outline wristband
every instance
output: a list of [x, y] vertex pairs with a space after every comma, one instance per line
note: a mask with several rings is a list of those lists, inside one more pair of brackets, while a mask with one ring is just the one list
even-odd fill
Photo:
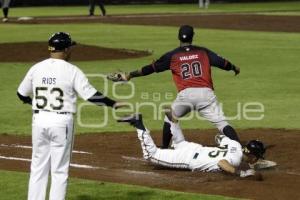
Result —
[[140, 72], [137, 70], [135, 71], [133, 71], [129, 73], [129, 78], [137, 77], [141, 76]]

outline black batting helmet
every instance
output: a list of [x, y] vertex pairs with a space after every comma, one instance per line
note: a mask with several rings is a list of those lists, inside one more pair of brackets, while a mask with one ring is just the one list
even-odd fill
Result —
[[257, 157], [255, 158], [264, 158], [264, 156], [263, 156], [266, 150], [264, 145], [261, 141], [257, 140], [252, 140], [248, 142], [244, 148], [244, 152], [247, 154], [251, 154], [255, 156]]
[[192, 26], [188, 25], [182, 25], [179, 30], [178, 35], [178, 39], [182, 42], [192, 42], [194, 34], [194, 30]]
[[48, 43], [48, 49], [51, 51], [61, 51], [71, 46], [76, 45], [76, 42], [72, 40], [69, 34], [64, 32], [58, 32], [56, 33], [55, 33], [49, 38]]

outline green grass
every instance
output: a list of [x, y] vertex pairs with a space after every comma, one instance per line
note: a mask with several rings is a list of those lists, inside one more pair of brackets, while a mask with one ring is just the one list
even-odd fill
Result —
[[[70, 178], [68, 186], [67, 196], [67, 200], [99, 200], [103, 199], [108, 200], [165, 200], [169, 199], [180, 200], [199, 200], [197, 199], [206, 200], [230, 200], [235, 198], [224, 197], [220, 196], [212, 195], [205, 195], [195, 194], [189, 193], [177, 192], [166, 190], [155, 189], [147, 187], [135, 186], [102, 182], [84, 180], [82, 179]], [[0, 192], [1, 200], [23, 199], [27, 199], [27, 191], [29, 176], [27, 173], [4, 171], [0, 170], [0, 188], [1, 188]]]
[[[300, 109], [300, 105], [297, 103], [300, 96], [298, 89], [299, 82], [298, 75], [300, 70], [297, 66], [300, 47], [295, 45], [295, 41], [299, 41], [300, 35], [291, 33], [250, 32], [244, 31], [231, 31], [196, 29], [195, 43], [210, 48], [242, 68], [240, 76], [234, 77], [232, 73], [213, 68], [216, 93], [219, 99], [224, 105], [225, 114], [229, 117], [237, 116], [240, 101], [242, 107], [249, 102], [261, 102], [264, 106], [265, 111], [263, 120], [254, 121], [246, 120], [244, 116], [237, 120], [231, 121], [234, 126], [240, 128], [249, 128], [262, 127], [299, 129], [299, 117], [296, 111]], [[100, 24], [83, 24], [79, 25], [2, 25], [0, 35], [0, 42], [45, 41], [51, 33], [60, 30], [70, 32], [75, 39], [82, 43], [110, 47], [144, 50], [149, 49], [154, 51], [153, 55], [144, 58], [136, 59], [89, 62], [78, 62], [74, 63], [82, 68], [85, 73], [101, 73], [105, 74], [120, 69], [127, 71], [133, 70], [151, 62], [165, 52], [177, 46], [177, 28], [169, 27], [131, 26]], [[0, 99], [1, 108], [0, 113], [0, 132], [30, 134], [30, 125], [31, 115], [30, 108], [20, 103], [17, 99], [15, 93], [20, 82], [32, 63], [0, 63], [0, 75], [1, 83], [0, 90], [3, 98]], [[128, 102], [141, 104], [146, 101], [159, 103], [172, 101], [177, 94], [169, 71], [159, 74], [154, 74], [150, 76], [133, 80], [135, 87], [135, 96]], [[102, 128], [86, 128], [77, 126], [77, 132], [130, 131], [131, 127], [118, 124], [110, 117], [108, 125]], [[103, 108], [93, 107], [84, 107], [83, 118], [84, 123], [96, 123], [103, 119], [102, 114]], [[141, 110], [145, 116], [146, 122], [150, 129], [161, 129], [161, 120], [151, 120], [153, 114], [150, 107], [144, 106]], [[183, 122], [183, 128], [212, 128], [210, 122], [195, 120]], [[103, 82], [94, 78], [90, 80], [99, 90], [103, 90]], [[118, 87], [118, 93], [127, 93], [129, 87], [125, 85]], [[168, 101], [163, 95], [167, 92], [174, 96]], [[148, 92], [151, 96], [145, 100], [143, 96], [144, 92]], [[163, 97], [158, 101], [152, 97], [159, 94]], [[23, 36], [18, 36], [21, 31]], [[109, 83], [110, 89], [113, 84]], [[259, 113], [252, 116], [259, 116]]]
[[[212, 3], [208, 9], [199, 9], [198, 4], [180, 4], [180, 6], [173, 4], [162, 4], [140, 5], [106, 5], [106, 8], [108, 15], [123, 14], [131, 14], [164, 13], [199, 13], [222, 12], [275, 12], [281, 15], [292, 15], [291, 14], [299, 15], [300, 10], [300, 6], [299, 2], [271, 2], [267, 3], [237, 3], [221, 4], [223, 3], [216, 4]], [[88, 15], [88, 5], [86, 6], [75, 6], [71, 7], [67, 6], [49, 7], [19, 7], [11, 9], [10, 16], [14, 17], [29, 16], [59, 16], [82, 15]], [[96, 8], [96, 13], [100, 12], [99, 8]]]

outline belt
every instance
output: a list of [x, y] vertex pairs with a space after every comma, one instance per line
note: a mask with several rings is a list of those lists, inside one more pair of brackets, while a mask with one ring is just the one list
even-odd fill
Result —
[[41, 111], [44, 112], [52, 112], [58, 114], [65, 114], [63, 115], [72, 114], [69, 112], [57, 112], [46, 110], [33, 110], [33, 113], [36, 114], [40, 113]]

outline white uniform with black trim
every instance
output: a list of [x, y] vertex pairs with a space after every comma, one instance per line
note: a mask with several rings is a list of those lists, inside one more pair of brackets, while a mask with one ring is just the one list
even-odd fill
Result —
[[65, 199], [69, 167], [73, 141], [73, 115], [76, 111], [77, 94], [85, 100], [93, 96], [97, 91], [94, 87], [89, 84], [88, 80], [81, 70], [75, 66], [63, 60], [57, 59], [49, 58], [33, 66], [28, 72], [18, 88], [18, 92], [24, 96], [28, 96], [32, 95], [33, 99], [32, 106], [34, 112], [32, 120], [32, 142], [33, 146], [32, 153], [31, 171], [29, 185], [28, 196], [28, 200], [44, 200], [46, 196], [46, 191], [49, 171], [51, 171], [51, 184], [49, 200], [61, 200]]
[[221, 170], [218, 164], [219, 161], [225, 159], [232, 165], [236, 167], [240, 165], [242, 158], [242, 148], [240, 144], [236, 141], [232, 140], [225, 136], [218, 147], [206, 147], [196, 143], [190, 142], [185, 141], [180, 128], [178, 124], [171, 123], [171, 131], [173, 135], [174, 140], [174, 149], [161, 149], [157, 148], [152, 139], [148, 130], [145, 131], [137, 129], [139, 139], [142, 147], [144, 158], [149, 160], [153, 163], [167, 167], [176, 168], [189, 169], [193, 171], [204, 171], [208, 172]]

